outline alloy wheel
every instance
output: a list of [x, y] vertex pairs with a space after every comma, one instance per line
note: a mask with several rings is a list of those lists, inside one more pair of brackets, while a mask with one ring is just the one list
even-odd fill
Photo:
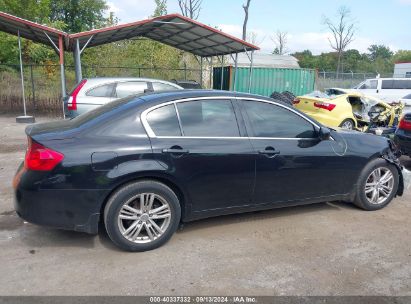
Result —
[[162, 236], [166, 231], [170, 224], [171, 218], [171, 211], [170, 206], [166, 199], [159, 195], [154, 193], [141, 193], [131, 198], [122, 206], [118, 215], [118, 226], [124, 238], [135, 243], [148, 243], [154, 241]]
[[392, 172], [387, 168], [384, 167], [380, 167], [371, 172], [371, 173], [368, 177], [366, 182], [364, 192], [365, 190], [365, 195], [368, 201], [372, 204], [378, 205], [385, 203], [388, 198], [391, 194], [393, 190], [394, 186], [394, 176]]

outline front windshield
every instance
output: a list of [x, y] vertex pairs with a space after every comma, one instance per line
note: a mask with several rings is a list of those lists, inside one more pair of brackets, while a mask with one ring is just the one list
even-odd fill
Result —
[[361, 82], [362, 83], [355, 85], [357, 86], [352, 87], [352, 89], [358, 89], [365, 84], [365, 81]]
[[305, 95], [305, 96], [309, 97], [322, 98], [328, 99], [332, 98], [331, 96], [326, 94], [326, 93], [319, 91], [314, 91], [312, 92]]

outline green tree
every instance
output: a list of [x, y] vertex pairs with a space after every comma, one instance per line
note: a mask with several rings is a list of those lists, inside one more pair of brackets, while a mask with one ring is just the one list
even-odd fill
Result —
[[167, 14], [167, 0], [154, 0], [156, 7], [153, 16], [154, 17], [162, 16]]
[[107, 19], [103, 16], [108, 7], [105, 0], [51, 0], [50, 17], [50, 21], [63, 21], [65, 24], [65, 31], [72, 33], [74, 33], [94, 29], [106, 25]]
[[411, 62], [411, 50], [400, 50], [398, 51], [397, 51], [393, 58], [393, 61], [396, 62]]
[[390, 60], [394, 54], [390, 49], [390, 48], [384, 45], [374, 45], [376, 44], [372, 45], [368, 48], [369, 56], [369, 57], [371, 61], [375, 61], [378, 57], [379, 58], [387, 60]]
[[0, 0], [0, 11], [1, 11], [26, 19], [39, 23], [45, 23], [49, 20], [51, 0]]

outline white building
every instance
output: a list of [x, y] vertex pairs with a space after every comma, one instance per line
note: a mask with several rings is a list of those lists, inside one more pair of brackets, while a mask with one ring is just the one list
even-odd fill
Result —
[[396, 63], [395, 65], [393, 78], [411, 78], [411, 62], [402, 62], [400, 63]]
[[[298, 61], [295, 57], [288, 55], [280, 55], [263, 53], [259, 52], [255, 52], [253, 58], [253, 67], [276, 68], [300, 68]], [[250, 60], [245, 53], [239, 53], [238, 56], [238, 67], [246, 67], [250, 66]], [[234, 66], [234, 62], [231, 57], [227, 56], [229, 64]]]

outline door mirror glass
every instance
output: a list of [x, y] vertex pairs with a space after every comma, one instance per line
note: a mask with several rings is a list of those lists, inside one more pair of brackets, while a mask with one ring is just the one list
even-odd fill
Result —
[[321, 127], [319, 131], [319, 136], [320, 140], [329, 140], [331, 137], [331, 133], [330, 129], [329, 129], [325, 127]]

